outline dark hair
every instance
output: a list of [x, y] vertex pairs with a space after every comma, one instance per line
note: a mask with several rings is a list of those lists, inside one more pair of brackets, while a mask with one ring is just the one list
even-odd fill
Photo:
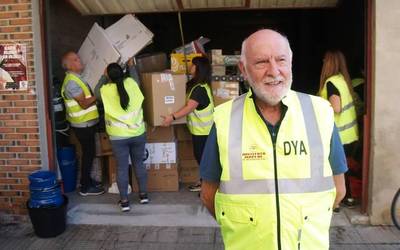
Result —
[[119, 64], [115, 63], [112, 63], [108, 65], [106, 70], [107, 70], [108, 77], [112, 82], [116, 84], [118, 92], [120, 99], [120, 106], [125, 110], [127, 109], [130, 99], [129, 101], [129, 96], [124, 86], [124, 79], [125, 79], [123, 70]]
[[192, 60], [192, 65], [193, 63], [196, 67], [195, 75], [193, 77], [187, 84], [187, 92], [191, 92], [190, 91], [196, 84], [201, 83], [211, 85], [211, 66], [208, 58], [206, 57], [194, 57]]

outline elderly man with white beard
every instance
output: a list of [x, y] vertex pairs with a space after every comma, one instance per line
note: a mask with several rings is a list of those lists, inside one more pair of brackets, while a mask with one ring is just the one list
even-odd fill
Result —
[[328, 102], [320, 98], [291, 90], [292, 78], [292, 53], [288, 39], [276, 31], [265, 29], [251, 34], [242, 44], [242, 52], [239, 68], [251, 87], [249, 92], [216, 108], [214, 115], [214, 125], [208, 139], [200, 166], [200, 172], [202, 180], [201, 200], [220, 225], [225, 249], [329, 249], [329, 230], [333, 207], [341, 201], [345, 194], [344, 173], [348, 170], [343, 149], [334, 121], [333, 111]]

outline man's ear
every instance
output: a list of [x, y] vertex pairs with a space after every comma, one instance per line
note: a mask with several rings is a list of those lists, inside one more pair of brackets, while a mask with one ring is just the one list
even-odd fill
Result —
[[241, 72], [244, 78], [247, 79], [247, 74], [244, 64], [242, 60], [240, 60], [238, 65]]

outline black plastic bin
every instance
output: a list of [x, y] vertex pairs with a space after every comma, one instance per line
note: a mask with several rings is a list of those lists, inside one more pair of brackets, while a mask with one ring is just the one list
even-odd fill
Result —
[[64, 203], [59, 207], [41, 208], [29, 208], [29, 199], [26, 203], [35, 234], [39, 237], [44, 238], [55, 237], [59, 235], [65, 231], [66, 227], [66, 217], [68, 201], [68, 196], [63, 195], [64, 199]]

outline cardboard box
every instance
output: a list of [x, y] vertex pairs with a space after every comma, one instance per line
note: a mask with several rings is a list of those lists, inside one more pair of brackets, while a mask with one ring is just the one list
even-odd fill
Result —
[[212, 89], [214, 101], [214, 105], [217, 106], [238, 96], [239, 94], [239, 82], [235, 81], [213, 81], [211, 85], [212, 85]]
[[193, 151], [193, 144], [191, 140], [186, 140], [188, 141], [178, 141], [178, 159], [181, 160], [194, 160], [195, 158]]
[[108, 182], [111, 186], [112, 183], [116, 183], [117, 179], [117, 164], [116, 160], [114, 156], [111, 155], [107, 157], [108, 163], [107, 162], [108, 172], [108, 178], [109, 178]]
[[174, 128], [173, 126], [165, 127], [159, 127], [147, 126], [146, 130], [147, 142], [170, 142], [175, 140], [175, 135]]
[[[177, 164], [152, 164], [147, 166], [148, 167], [147, 171], [148, 175], [147, 187], [149, 192], [179, 191], [179, 177], [177, 168]], [[137, 179], [134, 171], [132, 171], [132, 179], [134, 193], [139, 191]]]
[[185, 59], [185, 55], [184, 54], [176, 53], [175, 54], [171, 54], [171, 71], [175, 73], [178, 73], [183, 74], [189, 72], [192, 64], [192, 59], [196, 57], [202, 56], [202, 54], [197, 53], [187, 54]]
[[112, 25], [108, 27], [105, 31], [114, 46], [118, 51], [121, 56], [121, 62], [126, 63], [130, 58], [136, 54], [146, 46], [152, 42], [153, 33], [149, 30], [132, 14], [128, 14], [123, 17], [118, 21]]
[[212, 75], [220, 75], [218, 76], [226, 75], [226, 67], [223, 65], [212, 65]]
[[[144, 116], [149, 125], [154, 126], [158, 126], [162, 125], [162, 120], [161, 115], [168, 115], [180, 109], [185, 106], [186, 98], [186, 85], [187, 79], [185, 75], [180, 74], [158, 73], [144, 73], [142, 76], [142, 80], [143, 93], [145, 97], [144, 104]], [[179, 124], [186, 123], [186, 118], [182, 117], [171, 124]]]
[[175, 133], [176, 137], [178, 141], [183, 141], [192, 140], [192, 135], [188, 129], [186, 124], [177, 124], [179, 125], [174, 125]]
[[147, 164], [173, 164], [177, 163], [176, 150], [176, 142], [164, 142], [160, 143], [146, 143], [145, 148], [145, 156], [144, 163]]
[[112, 153], [112, 148], [111, 143], [108, 136], [105, 132], [100, 132], [102, 133], [96, 133], [95, 136], [96, 155], [97, 156], [111, 155]]
[[199, 181], [200, 177], [199, 172], [199, 167], [196, 160], [180, 160], [179, 163], [179, 176], [180, 182], [185, 183], [194, 183], [198, 181]]
[[161, 72], [167, 69], [168, 67], [167, 59], [167, 55], [164, 53], [155, 53], [151, 54], [147, 54], [141, 55], [136, 57], [136, 63], [138, 70], [141, 73], [154, 72]]
[[224, 55], [212, 54], [212, 60], [211, 60], [213, 65], [220, 65], [231, 66], [235, 66], [239, 63], [240, 59], [240, 55]]
[[78, 54], [82, 62], [85, 67], [82, 75], [84, 79], [90, 86], [93, 91], [95, 87], [104, 71], [104, 70], [109, 63], [116, 62], [120, 58], [120, 54], [118, 52], [115, 48], [102, 27], [101, 28], [96, 22], [91, 29], [83, 43], [79, 49]]

